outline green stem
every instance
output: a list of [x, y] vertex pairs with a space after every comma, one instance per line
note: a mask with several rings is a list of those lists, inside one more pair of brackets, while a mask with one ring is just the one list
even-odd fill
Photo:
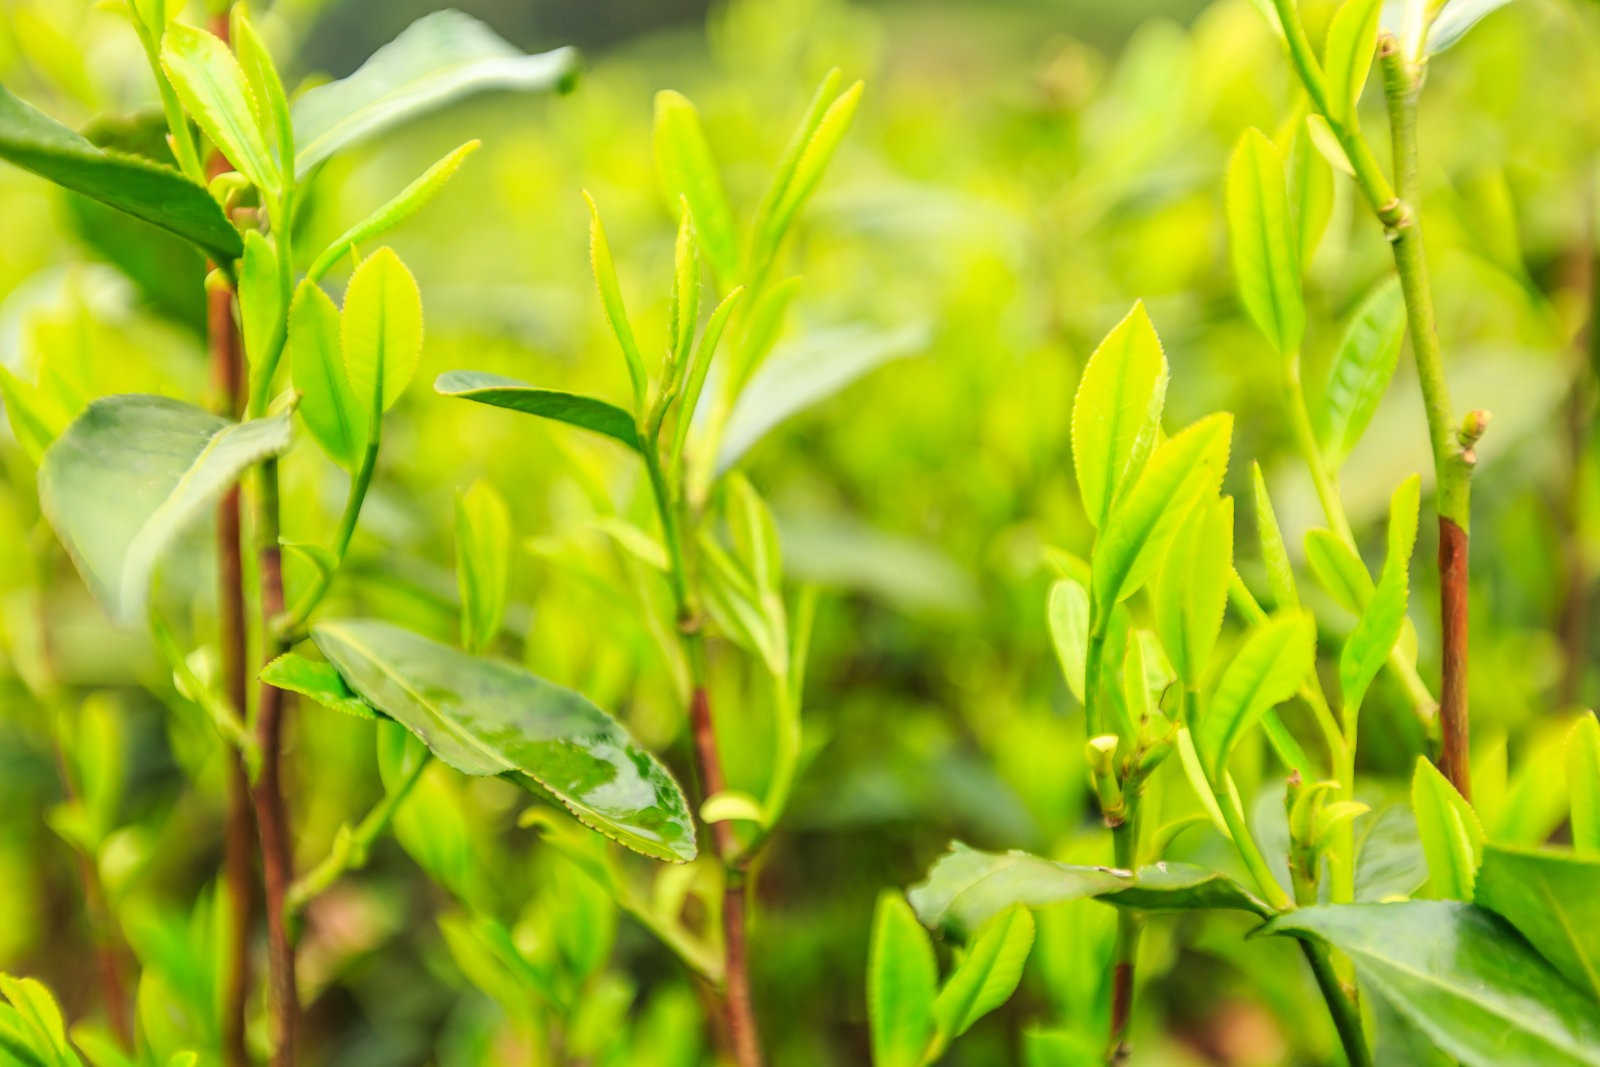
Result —
[[1239, 805], [1236, 792], [1228, 787], [1225, 782], [1212, 782], [1212, 790], [1238, 853], [1268, 904], [1276, 911], [1284, 911], [1293, 908], [1293, 902], [1273, 873], [1254, 839]]
[[1347, 545], [1353, 547], [1355, 542], [1334, 476], [1329, 472], [1316, 438], [1307, 407], [1301, 376], [1300, 353], [1296, 351], [1288, 355], [1284, 364], [1286, 406], [1292, 431], [1311, 476], [1321, 508], [1335, 535]]
[[[1126, 1037], [1132, 1010], [1138, 950], [1144, 922], [1143, 913], [1131, 908], [1118, 908], [1116, 937], [1112, 967], [1112, 1000], [1108, 1052], [1108, 1062], [1121, 1063], [1129, 1053]], [[1115, 867], [1132, 871], [1138, 868], [1139, 808], [1139, 790], [1135, 786], [1125, 798], [1125, 816], [1122, 822], [1112, 828]]]
[[285, 908], [289, 915], [297, 914], [312, 900], [333, 885], [344, 873], [364, 867], [371, 847], [387, 829], [400, 807], [409, 796], [432, 761], [424, 755], [407, 774], [404, 779], [377, 804], [347, 836], [342, 835], [324, 860], [293, 883], [286, 896]]
[[1302, 939], [1301, 947], [1328, 1008], [1348, 1060], [1350, 1067], [1373, 1067], [1373, 1060], [1362, 1027], [1359, 1010], [1336, 974], [1326, 946]]
[[315, 581], [288, 615], [275, 623], [275, 632], [287, 639], [292, 639], [303, 627], [331, 585], [334, 572], [343, 563], [373, 477], [379, 449], [379, 441], [375, 439], [366, 445], [361, 463], [352, 481], [345, 505], [335, 537], [334, 567], [319, 570]]

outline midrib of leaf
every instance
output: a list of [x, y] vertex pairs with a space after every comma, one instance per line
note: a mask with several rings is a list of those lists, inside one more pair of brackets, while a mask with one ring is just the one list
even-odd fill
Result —
[[[1477, 1007], [1486, 1014], [1510, 1024], [1518, 1032], [1529, 1036], [1554, 1050], [1571, 1055], [1580, 1063], [1600, 1064], [1600, 1059], [1586, 1057], [1581, 1046], [1575, 1050], [1548, 1038], [1545, 1034], [1526, 1025], [1520, 1016], [1512, 1012], [1499, 1010], [1478, 1000], [1471, 999], [1467, 992], [1423, 971], [1376, 954], [1364, 947], [1358, 948], [1342, 947], [1348, 955], [1410, 977], [1442, 992], [1454, 1001], [1464, 1001]], [[1406, 999], [1398, 995], [1390, 984], [1374, 974], [1373, 967], [1360, 968], [1369, 982], [1384, 992], [1392, 1003]], [[1420, 1013], [1412, 1018], [1413, 1023], [1428, 1031], [1435, 1041], [1441, 1040], [1424, 1014]]]
[[1253, 151], [1251, 170], [1257, 193], [1257, 201], [1260, 206], [1257, 219], [1266, 274], [1267, 288], [1272, 307], [1277, 336], [1274, 340], [1279, 345], [1285, 345], [1287, 338], [1285, 314], [1279, 291], [1279, 282], [1272, 252], [1271, 233], [1267, 218], [1267, 187], [1263, 182], [1263, 177]]
[[[319, 628], [337, 635], [349, 646], [364, 656], [381, 673], [390, 679], [422, 707], [450, 733], [490, 760], [510, 769], [528, 773], [510, 762], [501, 754], [495, 751], [462, 726], [446, 716], [396, 672], [386, 665], [368, 646], [351, 636], [348, 631], [337, 626], [324, 623]], [[546, 784], [540, 779], [541, 786]], [[528, 774], [537, 780], [537, 776]]]
[[[1115, 388], [1114, 401], [1111, 412], [1111, 430], [1103, 474], [1103, 497], [1096, 520], [1096, 528], [1103, 529], [1108, 521], [1118, 495], [1120, 477], [1124, 472], [1115, 451], [1120, 441], [1130, 374], [1114, 374]], [[1131, 346], [1131, 337], [1122, 339], [1119, 355], [1123, 361], [1127, 360]]]
[[[249, 151], [257, 147], [251, 144], [247, 131], [238, 125], [237, 118], [228, 108], [208, 106], [207, 110], [215, 114], [237, 144]], [[213, 99], [225, 98], [229, 94], [213, 76], [208, 64], [200, 62], [190, 65], [211, 92]], [[253, 115], [256, 107], [253, 93], [247, 83], [238, 87], [244, 94], [248, 111]], [[244, 161], [229, 159], [229, 163], [235, 167], [245, 165]], [[269, 174], [263, 173], [255, 176], [265, 183], [269, 178]], [[268, 160], [264, 157], [259, 161], [264, 163]], [[251, 161], [252, 169], [255, 161]]]
[[1538, 889], [1545, 900], [1549, 911], [1559, 923], [1562, 931], [1581, 966], [1592, 990], [1600, 998], [1600, 977], [1582, 944], [1576, 936], [1568, 919], [1565, 908], [1561, 907], [1550, 887], [1549, 880], [1541, 875], [1538, 882]]

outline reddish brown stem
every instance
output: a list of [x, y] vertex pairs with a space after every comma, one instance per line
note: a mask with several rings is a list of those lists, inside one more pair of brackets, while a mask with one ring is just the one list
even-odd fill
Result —
[[[260, 840], [268, 933], [269, 980], [275, 1067], [293, 1067], [299, 1012], [294, 949], [288, 930], [285, 902], [293, 877], [291, 845], [281, 779], [281, 763], [285, 692], [265, 683], [260, 687], [257, 729], [262, 764], [254, 788], [255, 813]], [[265, 540], [260, 554], [263, 617], [270, 623], [284, 611], [281, 552], [277, 545], [275, 522], [268, 521], [272, 536]], [[276, 463], [269, 461], [262, 470], [263, 514], [276, 516]]]
[[[739, 845], [731, 823], [723, 820], [710, 824], [716, 847], [725, 865], [725, 885], [722, 908], [725, 977], [724, 988], [725, 1025], [730, 1049], [739, 1067], [761, 1067], [762, 1061], [758, 1024], [750, 991], [746, 935], [746, 869], [738, 859]], [[693, 690], [690, 707], [691, 726], [703, 790], [708, 797], [725, 790], [725, 780], [717, 747], [709, 699], [704, 685], [697, 685]]]
[[1111, 1051], [1109, 1057], [1110, 1062], [1119, 1063], [1127, 1058], [1129, 1048], [1125, 1039], [1132, 1007], [1134, 970], [1132, 962], [1119, 962], [1114, 966], [1113, 975], [1110, 1029]]
[[1438, 565], [1441, 583], [1442, 677], [1440, 701], [1441, 752], [1439, 760], [1440, 770], [1464, 798], [1470, 799], [1470, 784], [1467, 687], [1468, 661], [1468, 564], [1469, 544], [1467, 532], [1447, 516], [1439, 516]]

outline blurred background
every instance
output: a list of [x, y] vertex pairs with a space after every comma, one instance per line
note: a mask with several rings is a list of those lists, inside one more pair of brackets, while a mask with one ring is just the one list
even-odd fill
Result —
[[[831, 66], [868, 82], [862, 108], [790, 251], [788, 268], [804, 278], [786, 344], [848, 324], [919, 329], [926, 342], [777, 432], [750, 454], [747, 471], [778, 514], [788, 575], [824, 589], [805, 695], [810, 768], [759, 876], [753, 977], [774, 1064], [864, 1064], [866, 935], [876, 892], [917, 881], [950, 840], [1108, 862], [1083, 770], [1083, 714], [1060, 679], [1044, 619], [1053, 548], [1083, 552], [1089, 535], [1072, 478], [1067, 419], [1082, 361], [1137, 297], [1146, 300], [1171, 362], [1168, 427], [1224, 407], [1238, 414], [1227, 492], [1248, 496], [1249, 462], [1263, 464], [1291, 547], [1320, 519], [1278, 407], [1278, 368], [1235, 299], [1222, 212], [1222, 172], [1233, 141], [1250, 124], [1275, 134], [1293, 115], [1296, 88], [1273, 33], [1251, 0], [857, 3], [840, 0], [472, 0], [458, 4], [528, 51], [578, 44], [587, 69], [570, 95], [481, 98], [334, 160], [315, 186], [302, 247], [320, 246], [468, 136], [485, 143], [433, 205], [390, 238], [421, 282], [428, 332], [417, 382], [401, 402], [333, 610], [380, 615], [448, 639], [455, 632], [452, 496], [483, 477], [511, 502], [516, 541], [511, 622], [499, 651], [615, 710], [688, 781], [684, 724], [650, 634], [611, 580], [617, 560], [590, 524], [600, 498], [644, 516], [635, 469], [611, 445], [433, 396], [426, 382], [463, 366], [620, 398], [627, 388], [588, 273], [586, 188], [603, 210], [637, 331], [652, 338], [665, 329], [674, 219], [653, 181], [652, 94], [675, 88], [697, 102], [737, 215], [752, 209], [814, 86]], [[1433, 63], [1422, 108], [1423, 204], [1452, 388], [1459, 405], [1493, 409], [1475, 492], [1472, 682], [1475, 758], [1524, 835], [1549, 835], [1566, 810], [1537, 772], [1576, 707], [1596, 697], [1589, 615], [1600, 527], [1590, 409], [1595, 369], [1583, 335], [1594, 304], [1596, 151], [1600, 144], [1600, 7], [1587, 0], [1516, 0]], [[39, 520], [30, 463], [0, 429], [0, 967], [48, 980], [73, 1017], [95, 1010], [95, 922], [114, 925], [144, 966], [139, 1017], [175, 1049], [206, 1038], [206, 891], [217, 870], [222, 804], [221, 752], [207, 719], [172, 685], [141, 635], [111, 627]], [[434, 768], [371, 864], [318, 902], [303, 932], [308, 1061], [320, 1064], [703, 1063], [710, 1054], [695, 993], [674, 958], [517, 818], [516, 790]], [[198, 262], [13, 168], [0, 167], [0, 364], [79, 401], [140, 390], [206, 400]], [[1225, 916], [1152, 922], [1135, 1030], [1136, 1063], [1265, 1065], [1333, 1063], [1334, 1041], [1293, 945], [1242, 940], [1246, 920]], [[0, 82], [73, 127], [154, 105], [139, 45], [112, 3], [0, 0]], [[1112, 910], [1089, 902], [1047, 910], [1022, 990], [953, 1049], [949, 1064], [1068, 1063], [1074, 1035], [1102, 1034]], [[298, 868], [305, 869], [381, 794], [368, 724], [301, 708], [289, 751]], [[425, 0], [277, 0], [257, 15], [291, 88], [342, 75], [432, 5]], [[1314, 397], [1348, 315], [1392, 269], [1382, 234], [1338, 175], [1332, 224], [1308, 272], [1306, 379]], [[1393, 486], [1431, 466], [1410, 358], [1341, 479], [1370, 561], [1382, 554], [1379, 520]], [[464, 928], [463, 905], [498, 918], [582, 994], [563, 1061], [539, 1058], [550, 1022]], [[286, 538], [326, 539], [344, 495], [343, 475], [303, 441], [287, 458]], [[1363, 719], [1363, 767], [1400, 796], [1424, 737], [1384, 678]], [[764, 774], [766, 714], [733, 655], [718, 659], [735, 788]], [[108, 782], [92, 861], [63, 829], [62, 761]], [[1411, 600], [1425, 678], [1438, 678], [1432, 524], [1424, 521]], [[1227, 867], [1224, 842], [1205, 828], [1179, 836], [1172, 854]], [[1379, 789], [1364, 832], [1406, 838]], [[1260, 752], [1235, 768], [1249, 796], [1273, 772]], [[82, 862], [95, 862], [109, 899], [85, 911]], [[203, 570], [164, 578], [179, 600], [215, 584]], [[71, 708], [51, 711], [36, 697], [43, 677], [68, 686]], [[1245, 580], [1261, 584], [1253, 530], [1237, 538]], [[164, 283], [133, 283], [136, 256], [162, 256]], [[1381, 102], [1368, 93], [1369, 136], [1383, 155]], [[1308, 23], [1320, 30], [1334, 5], [1305, 0]]]

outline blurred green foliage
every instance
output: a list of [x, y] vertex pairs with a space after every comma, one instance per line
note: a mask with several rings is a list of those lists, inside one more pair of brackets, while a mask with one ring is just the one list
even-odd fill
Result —
[[[872, 907], [880, 888], [913, 883], [951, 839], [1109, 863], [1085, 771], [1083, 713], [1056, 668], [1044, 612], [1054, 547], [1082, 554], [1091, 536], [1072, 480], [1067, 417], [1083, 360], [1136, 296], [1144, 297], [1173, 367], [1172, 426], [1225, 407], [1238, 415], [1226, 492], [1248, 499], [1248, 460], [1263, 466], [1293, 555], [1318, 513], [1279, 410], [1274, 359], [1237, 302], [1222, 212], [1223, 162], [1240, 130], [1288, 115], [1296, 89], [1269, 28], [1248, 0], [1221, 0], [1179, 23], [1142, 4], [850, 5], [838, 0], [732, 0], [706, 18], [606, 46], [568, 97], [484, 98], [331, 162], [304, 217], [307, 247], [327, 242], [469, 134], [485, 142], [435, 204], [391, 238], [421, 284], [428, 330], [419, 381], [461, 365], [615, 398], [629, 389], [587, 274], [585, 187], [602, 205], [639, 335], [664, 335], [675, 211], [653, 186], [651, 95], [674, 87], [697, 102], [736, 210], [752, 206], [812, 86], [833, 65], [869, 83], [863, 107], [790, 253], [806, 292], [789, 340], [847, 322], [932, 324], [925, 350], [885, 367], [758, 445], [746, 467], [776, 512], [790, 576], [824, 588], [806, 686], [808, 769], [760, 876], [753, 977], [773, 1063], [864, 1063], [868, 1046], [863, 979]], [[1580, 335], [1591, 314], [1600, 125], [1600, 8], [1573, 0], [1522, 0], [1490, 18], [1432, 70], [1423, 115], [1423, 200], [1452, 385], [1459, 401], [1495, 412], [1476, 483], [1472, 700], [1480, 811], [1499, 839], [1539, 841], [1558, 831], [1567, 805], [1548, 777], [1574, 709], [1600, 686], [1585, 618], [1600, 541], [1590, 363]], [[212, 938], [225, 763], [207, 717], [176, 688], [143, 638], [109, 623], [38, 519], [32, 464], [9, 438], [0, 459], [0, 970], [44, 978], [74, 1021], [97, 1013], [93, 924], [114, 921], [145, 968], [138, 1008], [160, 1052], [206, 1043], [208, 977], [191, 966]], [[571, 1062], [702, 1063], [710, 1038], [684, 971], [538, 828], [520, 828], [514, 788], [427, 771], [367, 869], [317, 900], [304, 917], [302, 978], [311, 1062], [344, 1065], [536, 1062], [549, 1025], [505, 969], [503, 938], [539, 964], [561, 1003]], [[635, 518], [648, 514], [640, 473], [617, 448], [412, 390], [401, 399], [334, 610], [389, 618], [448, 642], [456, 630], [455, 494], [484, 479], [510, 503], [512, 598], [498, 651], [616, 711], [689, 782], [686, 736], [672, 680], [638, 611], [603, 580], [619, 563], [593, 522], [605, 497]], [[127, 390], [206, 400], [196, 257], [13, 168], [0, 168], [0, 365], [75, 405]], [[1292, 945], [1240, 939], [1247, 916], [1153, 921], [1143, 949], [1138, 1063], [1332, 1063], [1334, 1043]], [[156, 103], [134, 39], [105, 4], [9, 0], [0, 15], [0, 80], [77, 128], [146, 111]], [[1029, 1064], [1075, 1063], [1074, 1035], [1103, 1033], [1112, 909], [1081, 901], [1044, 910], [1021, 992], [952, 1049], [950, 1064], [1020, 1063], [1024, 1029]], [[325, 856], [339, 827], [381, 795], [368, 724], [306, 708], [292, 731], [290, 795], [299, 870]], [[1307, 272], [1306, 383], [1318, 395], [1343, 325], [1388, 270], [1388, 251], [1341, 178], [1327, 236]], [[1411, 369], [1407, 362], [1343, 470], [1343, 489], [1370, 565], [1382, 559], [1384, 510], [1393, 485], [1431, 467]], [[293, 86], [344, 54], [343, 28], [401, 18], [375, 4], [280, 0], [260, 21]], [[1361, 757], [1378, 790], [1367, 835], [1408, 832], [1383, 821], [1426, 743], [1394, 682], [1381, 675], [1368, 701]], [[285, 459], [285, 539], [315, 541], [336, 522], [344, 479], [302, 440]], [[737, 705], [739, 660], [716, 661], [731, 788], [764, 782], [767, 712]], [[1412, 610], [1424, 678], [1438, 677], [1434, 569], [1414, 564]], [[159, 594], [186, 606], [215, 585], [202, 530]], [[1226, 868], [1235, 861], [1201, 825], [1177, 837], [1172, 855]], [[1255, 735], [1233, 765], [1248, 798], [1273, 759]], [[84, 910], [77, 848], [97, 857], [106, 915]], [[161, 256], [171, 288], [130, 283], [130, 255]], [[1283, 808], [1269, 788], [1256, 806], [1264, 839]], [[1307, 21], [1321, 29], [1333, 5], [1310, 2]], [[1173, 778], [1167, 810], [1194, 806]], [[216, 627], [203, 606], [189, 622], [200, 636]], [[1241, 561], [1260, 558], [1241, 523]], [[1435, 550], [1427, 523], [1415, 559]]]

